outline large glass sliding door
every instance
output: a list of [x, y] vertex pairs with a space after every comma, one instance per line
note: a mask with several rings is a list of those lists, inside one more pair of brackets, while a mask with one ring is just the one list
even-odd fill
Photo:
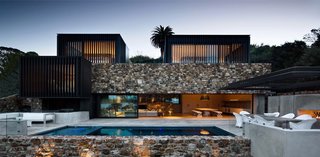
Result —
[[138, 100], [138, 96], [136, 95], [105, 95], [107, 96], [102, 96], [100, 99], [99, 108], [98, 117], [111, 117], [109, 118], [116, 117], [138, 117], [138, 104], [137, 106]]

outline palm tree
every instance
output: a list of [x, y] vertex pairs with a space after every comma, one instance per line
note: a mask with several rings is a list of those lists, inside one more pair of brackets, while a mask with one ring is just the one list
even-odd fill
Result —
[[171, 27], [169, 26], [163, 27], [161, 24], [160, 26], [156, 26], [152, 32], [152, 35], [150, 39], [153, 46], [157, 48], [160, 48], [161, 54], [161, 59], [163, 59], [163, 55], [164, 51], [165, 41], [166, 37], [174, 34], [174, 32], [173, 32]]

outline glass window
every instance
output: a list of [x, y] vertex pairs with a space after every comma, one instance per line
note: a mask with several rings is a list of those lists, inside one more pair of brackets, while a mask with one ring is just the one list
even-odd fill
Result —
[[137, 104], [138, 96], [136, 95], [108, 95], [106, 96], [101, 98], [100, 104], [100, 108], [99, 117], [136, 117], [138, 116], [137, 111], [138, 107]]
[[206, 45], [186, 44], [173, 44], [171, 48], [172, 50], [172, 63], [226, 63], [241, 62], [244, 58], [245, 51], [242, 44], [228, 44], [210, 45]]

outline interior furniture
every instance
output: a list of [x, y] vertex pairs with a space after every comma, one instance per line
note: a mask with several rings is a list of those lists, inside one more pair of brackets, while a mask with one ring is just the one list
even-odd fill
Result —
[[201, 111], [193, 110], [192, 109], [193, 114], [194, 114], [198, 117], [202, 117], [202, 112]]
[[233, 112], [238, 113], [240, 113], [242, 111], [251, 111], [251, 105], [252, 105], [251, 101], [247, 100], [240, 100], [234, 99], [236, 100], [227, 100], [223, 101], [223, 104], [221, 108], [220, 106], [220, 110], [225, 113], [232, 114]]
[[211, 111], [217, 115], [217, 117], [222, 117], [222, 114], [223, 112], [217, 110], [215, 111]]
[[210, 116], [211, 114], [210, 113], [218, 110], [219, 109], [209, 108], [196, 108], [193, 110], [201, 111], [203, 116]]
[[138, 111], [139, 117], [157, 117], [158, 116], [158, 112], [156, 111], [151, 111], [144, 109], [139, 109]]

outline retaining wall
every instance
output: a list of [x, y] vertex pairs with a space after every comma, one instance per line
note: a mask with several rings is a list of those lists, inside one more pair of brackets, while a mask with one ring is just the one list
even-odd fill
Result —
[[252, 156], [257, 157], [318, 157], [320, 153], [318, 146], [320, 139], [320, 130], [318, 129], [291, 130], [272, 126], [267, 126], [256, 124], [249, 123], [245, 123], [244, 127], [245, 135], [246, 137], [250, 138], [252, 144], [251, 147], [251, 152]]
[[243, 156], [245, 157], [250, 156], [250, 140], [242, 137], [214, 136], [209, 137], [193, 136], [163, 136], [159, 137], [155, 136], [133, 137], [121, 137], [99, 136], [20, 136], [10, 137], [0, 136], [0, 157], [11, 156], [87, 156], [108, 156], [112, 157], [117, 156], [135, 156], [139, 157], [146, 156], [184, 156], [188, 157], [199, 156]]
[[23, 98], [19, 97], [16, 95], [13, 95], [1, 98], [0, 99], [0, 113], [7, 112], [40, 112], [42, 109], [42, 103], [41, 99], [35, 98]]
[[213, 94], [218, 93], [252, 93], [255, 91], [220, 91], [219, 89], [226, 86], [230, 83], [262, 75], [271, 72], [271, 64], [265, 63], [251, 63], [253, 64], [245, 63], [223, 64], [197, 64], [192, 64], [92, 64], [92, 93], [150, 93], [162, 94], [173, 93], [188, 93], [192, 94], [211, 93]]

